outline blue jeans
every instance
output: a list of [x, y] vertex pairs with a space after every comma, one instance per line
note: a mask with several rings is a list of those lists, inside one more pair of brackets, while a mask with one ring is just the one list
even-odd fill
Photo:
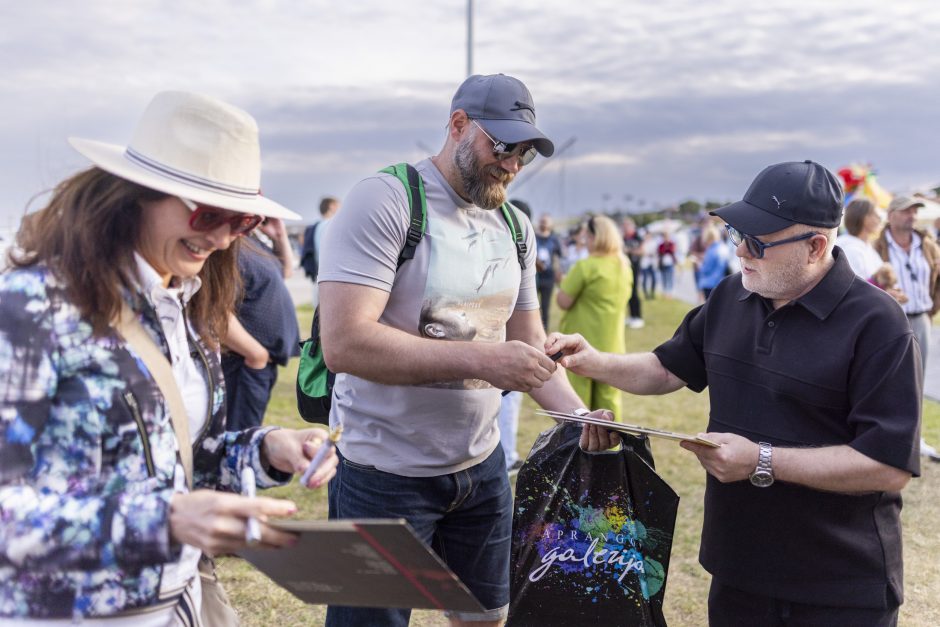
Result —
[[660, 269], [660, 275], [662, 279], [662, 290], [664, 294], [671, 295], [674, 288], [674, 266], [662, 266]]
[[[509, 565], [513, 501], [501, 445], [484, 462], [456, 473], [430, 477], [407, 477], [385, 472], [350, 461], [337, 452], [340, 460], [335, 477], [329, 484], [329, 519], [365, 518], [406, 518], [421, 540], [430, 545], [464, 583], [488, 611], [480, 614], [452, 613], [461, 620], [496, 620], [507, 616], [509, 601]], [[362, 608], [331, 606], [327, 610], [326, 627], [403, 627], [409, 624], [410, 609]]]

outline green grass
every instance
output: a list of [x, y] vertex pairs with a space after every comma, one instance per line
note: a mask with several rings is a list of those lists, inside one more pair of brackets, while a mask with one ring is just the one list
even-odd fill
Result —
[[[658, 471], [681, 497], [665, 598], [665, 614], [670, 625], [695, 626], [707, 624], [706, 605], [709, 576], [696, 561], [700, 537], [705, 474], [693, 456], [670, 441], [654, 439], [652, 443]], [[936, 532], [940, 513], [940, 464], [923, 463], [922, 477], [911, 482], [904, 493], [905, 506], [903, 510], [906, 601], [901, 610], [900, 625], [924, 627], [940, 624], [940, 533]], [[304, 605], [240, 559], [221, 559], [220, 573], [229, 594], [246, 627], [276, 625], [280, 627], [323, 624], [325, 607]], [[663, 397], [640, 397], [624, 394], [624, 413], [626, 421], [693, 434], [705, 428], [708, 414], [708, 393], [696, 394], [685, 389]], [[656, 300], [644, 302], [645, 329], [627, 330], [627, 352], [647, 351], [671, 336], [689, 306], [679, 301]], [[266, 417], [267, 423], [300, 428], [306, 425], [296, 416], [294, 390], [296, 359], [282, 369]], [[266, 493], [295, 500], [303, 517], [326, 518], [326, 490], [306, 491], [293, 484]], [[534, 415], [535, 404], [527, 396], [520, 415], [518, 449], [524, 456], [539, 432], [553, 425], [550, 419]], [[940, 444], [940, 403], [925, 401], [923, 432], [929, 443]], [[420, 610], [413, 612], [411, 625], [426, 627], [449, 624], [440, 613]], [[309, 329], [312, 312], [310, 306], [297, 309], [303, 333]]]

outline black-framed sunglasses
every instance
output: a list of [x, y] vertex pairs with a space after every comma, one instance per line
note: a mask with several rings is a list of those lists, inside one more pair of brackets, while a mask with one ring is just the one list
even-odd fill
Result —
[[535, 158], [537, 154], [536, 148], [530, 144], [524, 143], [515, 143], [509, 144], [495, 139], [475, 120], [471, 120], [484, 134], [493, 144], [493, 154], [495, 158], [501, 161], [513, 157], [518, 158], [520, 165], [525, 166], [532, 162]]
[[760, 259], [764, 257], [766, 249], [781, 245], [809, 239], [820, 234], [817, 232], [809, 232], [786, 239], [768, 243], [762, 241], [756, 237], [743, 233], [727, 223], [725, 226], [729, 234], [731, 241], [735, 246], [739, 246], [745, 242], [748, 251], [753, 258]]

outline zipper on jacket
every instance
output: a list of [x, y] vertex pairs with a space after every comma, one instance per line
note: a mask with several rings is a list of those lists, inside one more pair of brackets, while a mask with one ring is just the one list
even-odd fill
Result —
[[202, 429], [193, 443], [194, 474], [195, 472], [195, 460], [197, 452], [203, 441], [209, 432], [213, 415], [214, 393], [214, 377], [207, 358], [198, 340], [191, 334], [187, 312], [185, 307], [182, 308], [185, 329], [187, 338], [187, 343], [192, 345], [196, 350], [204, 367], [208, 391], [206, 418]]
[[124, 398], [136, 423], [142, 442], [145, 461], [147, 466], [148, 474], [151, 478], [155, 476], [155, 471], [149, 439], [143, 419], [136, 399], [130, 391], [124, 392]]
[[208, 433], [210, 428], [213, 415], [214, 393], [214, 386], [213, 375], [207, 358], [198, 342], [194, 341], [193, 343], [202, 362], [205, 370], [208, 389], [207, 416], [203, 427], [193, 445], [195, 458], [196, 451]]

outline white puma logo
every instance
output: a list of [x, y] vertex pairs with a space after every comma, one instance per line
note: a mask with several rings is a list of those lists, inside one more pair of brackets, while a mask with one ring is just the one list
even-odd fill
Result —
[[782, 201], [778, 200], [776, 196], [775, 195], [771, 197], [775, 202], [777, 204], [777, 208], [780, 209], [782, 204], [783, 204], [788, 201], [784, 200]]

